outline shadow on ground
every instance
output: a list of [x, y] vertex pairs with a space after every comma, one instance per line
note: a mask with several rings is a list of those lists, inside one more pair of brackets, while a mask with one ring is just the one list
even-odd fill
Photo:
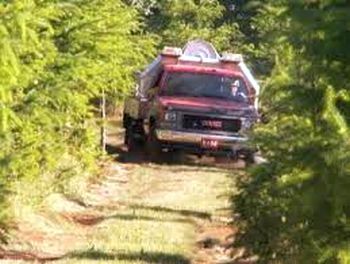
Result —
[[159, 206], [148, 206], [133, 204], [135, 205], [130, 205], [131, 208], [136, 209], [143, 209], [156, 211], [160, 212], [173, 213], [188, 217], [193, 217], [203, 219], [210, 219], [211, 217], [212, 216], [208, 213], [190, 210], [181, 210], [175, 209]]
[[[137, 163], [139, 164], [152, 162], [158, 164], [169, 164], [167, 165], [176, 164], [183, 164], [184, 162], [183, 155], [179, 153], [169, 152], [164, 152], [158, 157], [157, 161], [150, 159], [149, 155], [147, 155], [147, 152], [142, 149], [136, 151], [129, 152], [126, 147], [122, 144], [114, 145], [109, 144], [106, 148], [108, 154], [112, 155], [116, 157], [116, 161], [123, 163]], [[186, 164], [189, 163], [189, 160], [186, 160]]]
[[152, 163], [156, 165], [182, 165], [187, 167], [182, 168], [182, 171], [191, 171], [193, 170], [198, 171], [197, 167], [200, 166], [202, 171], [214, 172], [215, 171], [225, 169], [229, 169], [229, 166], [235, 163], [235, 161], [231, 159], [226, 159], [223, 157], [223, 162], [218, 159], [211, 157], [207, 157], [199, 158], [198, 156], [186, 154], [182, 152], [162, 152], [160, 156], [155, 160], [150, 158], [146, 151], [142, 149], [135, 151], [129, 152], [126, 147], [122, 144], [108, 144], [106, 148], [108, 154], [114, 157], [116, 161], [121, 163], [128, 164], [137, 164]]
[[126, 221], [143, 221], [158, 222], [162, 222], [181, 223], [191, 223], [193, 222], [189, 219], [181, 218], [168, 218], [162, 219], [154, 217], [145, 216], [141, 215], [123, 214], [114, 214], [114, 215], [107, 217], [103, 220], [112, 219], [116, 219]]
[[179, 254], [172, 254], [160, 252], [156, 252], [122, 253], [109, 253], [93, 249], [88, 251], [73, 253], [67, 257], [72, 259], [89, 260], [100, 260], [98, 261], [107, 260], [133, 261], [143, 261], [147, 263], [166, 264], [190, 264], [190, 260]]

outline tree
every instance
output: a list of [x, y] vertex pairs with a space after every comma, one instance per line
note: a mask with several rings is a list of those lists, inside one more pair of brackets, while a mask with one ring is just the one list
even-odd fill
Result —
[[[96, 132], [96, 99], [100, 98], [103, 90], [109, 95], [109, 100], [114, 103], [129, 94], [134, 82], [132, 73], [145, 62], [154, 52], [154, 44], [150, 37], [142, 33], [142, 25], [136, 11], [128, 7], [120, 1], [110, 0], [76, 1], [16, 1], [0, 3], [0, 89], [0, 186], [7, 190], [11, 189], [11, 185], [16, 181], [39, 182], [48, 177], [51, 179], [49, 188], [43, 191], [43, 195], [60, 186], [64, 188], [64, 184], [74, 173], [76, 166], [85, 171], [94, 168], [95, 160], [98, 156], [98, 136]], [[2, 213], [6, 200], [6, 193], [2, 189], [0, 198]]]
[[247, 231], [241, 240], [248, 242], [262, 257], [267, 262], [274, 258], [284, 261], [292, 260], [297, 263], [349, 263], [349, 236], [350, 199], [348, 190], [350, 186], [350, 165], [349, 124], [347, 114], [349, 107], [349, 51], [346, 46], [349, 40], [349, 33], [345, 21], [349, 21], [348, 17], [349, 5], [344, 1], [270, 1], [258, 12], [266, 19], [260, 21], [260, 29], [265, 35], [265, 41], [270, 47], [270, 54], [274, 55], [274, 67], [265, 89], [263, 102], [268, 108], [269, 123], [258, 127], [255, 132], [256, 141], [261, 147], [269, 162], [256, 168], [251, 179], [243, 185], [243, 191], [237, 199], [238, 208], [247, 224]]
[[218, 0], [205, 0], [201, 1], [189, 0], [181, 1], [177, 0], [173, 1], [167, 0], [162, 0], [152, 7], [152, 13], [146, 16], [146, 21], [150, 32], [160, 35], [160, 46], [183, 46], [190, 40], [200, 38], [208, 41], [214, 44], [219, 50], [233, 50], [237, 52], [241, 50], [241, 44], [242, 36], [236, 22], [226, 23], [223, 19], [225, 8]]

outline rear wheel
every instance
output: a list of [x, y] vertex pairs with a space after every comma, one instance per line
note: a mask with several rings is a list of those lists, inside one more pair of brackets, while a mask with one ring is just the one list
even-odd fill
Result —
[[126, 128], [124, 138], [124, 143], [127, 147], [129, 152], [133, 152], [134, 151], [139, 150], [142, 144], [141, 139], [140, 140], [137, 136], [136, 126], [131, 123], [129, 123]]

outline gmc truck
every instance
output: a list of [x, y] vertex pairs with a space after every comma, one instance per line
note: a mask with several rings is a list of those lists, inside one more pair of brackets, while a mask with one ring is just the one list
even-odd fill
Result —
[[242, 156], [250, 159], [254, 150], [249, 146], [248, 132], [254, 123], [258, 121], [258, 100], [259, 86], [244, 62], [241, 54], [222, 53], [221, 57], [211, 44], [200, 40], [188, 42], [184, 49], [169, 47], [165, 47], [161, 53], [138, 77], [139, 81], [135, 95], [127, 99], [124, 106], [123, 123], [125, 130], [125, 143], [130, 151], [143, 146], [148, 150], [151, 157], [155, 157], [163, 151], [172, 151], [179, 150], [200, 155], [228, 155], [234, 157]]

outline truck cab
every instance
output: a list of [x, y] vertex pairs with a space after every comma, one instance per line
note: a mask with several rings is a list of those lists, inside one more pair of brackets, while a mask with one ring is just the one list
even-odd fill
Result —
[[258, 119], [257, 98], [258, 89], [245, 65], [238, 65], [243, 62], [241, 56], [230, 54], [225, 56], [219, 56], [213, 46], [203, 41], [190, 42], [183, 50], [172, 48], [166, 48], [162, 53], [150, 66], [146, 71], [141, 74], [139, 86], [135, 95], [126, 101], [124, 111], [125, 142], [130, 150], [138, 146], [146, 145], [151, 154], [160, 152], [164, 150], [180, 150], [201, 155], [205, 154], [214, 155], [222, 154], [235, 156], [249, 152], [247, 132]]

